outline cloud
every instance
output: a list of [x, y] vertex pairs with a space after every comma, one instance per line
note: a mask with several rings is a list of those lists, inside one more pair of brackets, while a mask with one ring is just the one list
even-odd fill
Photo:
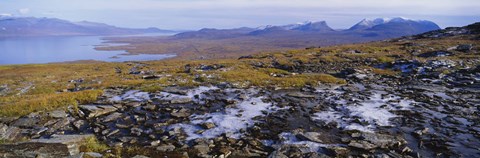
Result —
[[22, 8], [18, 10], [18, 14], [19, 13], [23, 15], [30, 13], [30, 9], [28, 8]]
[[13, 14], [7, 13], [0, 13], [0, 17], [11, 17], [12, 15]]
[[56, 13], [52, 11], [47, 11], [49, 12], [43, 12], [40, 14], [47, 16], [52, 16], [56, 15]]

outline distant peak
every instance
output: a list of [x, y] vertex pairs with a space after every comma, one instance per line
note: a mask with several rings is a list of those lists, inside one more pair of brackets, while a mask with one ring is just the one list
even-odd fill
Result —
[[302, 22], [299, 22], [292, 24], [276, 26], [278, 25], [268, 25], [257, 27], [256, 30], [276, 29], [291, 30], [332, 30], [328, 25], [327, 25], [326, 21], [306, 21]]
[[396, 22], [413, 21], [421, 21], [419, 20], [414, 20], [409, 18], [401, 17], [381, 17], [383, 18], [378, 18], [372, 19], [366, 18], [361, 21], [361, 22], [365, 22], [369, 23], [367, 22], [376, 23], [383, 23]]
[[362, 20], [358, 23], [350, 28], [350, 30], [367, 29], [378, 25], [392, 23], [403, 23], [408, 22], [427, 23], [434, 23], [426, 20], [414, 20], [409, 18], [401, 17], [384, 17], [382, 18], [376, 18], [372, 19], [366, 18]]

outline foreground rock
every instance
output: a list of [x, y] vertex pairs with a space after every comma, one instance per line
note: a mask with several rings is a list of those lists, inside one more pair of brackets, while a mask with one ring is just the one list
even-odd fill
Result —
[[72, 156], [80, 154], [80, 146], [84, 144], [86, 139], [91, 138], [96, 136], [93, 135], [57, 135], [47, 139], [46, 138], [42, 139], [34, 139], [26, 142], [11, 144], [6, 144], [0, 145], [0, 156], [8, 158], [11, 157], [49, 157], [53, 158], [58, 157], [65, 157]]

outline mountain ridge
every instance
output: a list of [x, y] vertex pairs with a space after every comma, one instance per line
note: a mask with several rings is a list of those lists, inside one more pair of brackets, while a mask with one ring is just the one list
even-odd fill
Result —
[[[209, 29], [208, 32], [203, 29], [196, 31], [183, 32], [174, 36], [178, 38], [207, 38], [211, 39], [226, 38], [230, 38], [244, 36], [273, 36], [292, 35], [296, 36], [311, 33], [317, 34], [321, 33], [338, 34], [355, 34], [365, 36], [380, 36], [384, 39], [404, 36], [422, 33], [435, 30], [441, 29], [438, 25], [431, 21], [425, 20], [415, 20], [399, 17], [389, 18], [364, 19], [348, 29], [342, 30], [335, 30], [328, 25], [326, 21], [308, 21], [300, 23], [281, 25], [269, 25], [252, 28], [245, 27], [230, 29]], [[216, 38], [215, 34], [221, 35]]]
[[85, 21], [77, 22], [73, 22], [56, 18], [52, 18], [20, 17], [13, 17], [3, 16], [0, 20], [0, 37], [19, 36], [56, 36], [79, 35], [121, 35], [132, 34], [155, 33], [174, 33], [174, 31], [168, 30], [162, 30], [154, 27], [141, 29], [116, 27], [116, 26], [101, 23]]

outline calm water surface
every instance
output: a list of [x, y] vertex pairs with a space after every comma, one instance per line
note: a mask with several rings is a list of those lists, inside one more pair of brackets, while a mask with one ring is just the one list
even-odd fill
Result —
[[94, 49], [95, 45], [109, 45], [102, 43], [101, 36], [64, 36], [60, 37], [26, 37], [4, 38], [0, 38], [0, 65], [15, 64], [23, 64], [44, 63], [73, 61], [84, 60], [93, 60], [113, 62], [136, 61], [158, 60], [176, 56], [174, 55], [151, 55], [147, 54], [133, 55], [121, 55], [127, 53], [124, 51], [98, 51]]

